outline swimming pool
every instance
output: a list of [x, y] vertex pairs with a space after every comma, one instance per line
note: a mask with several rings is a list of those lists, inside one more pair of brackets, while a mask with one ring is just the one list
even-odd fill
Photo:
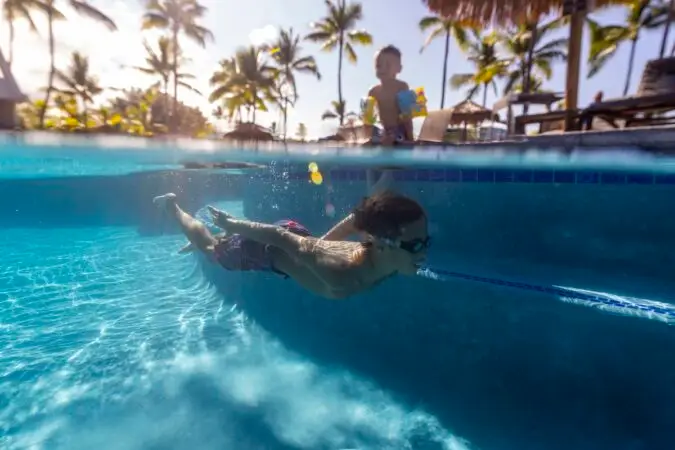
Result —
[[[670, 325], [675, 305], [672, 246], [675, 242], [675, 177], [671, 161], [627, 152], [586, 156], [538, 152], [517, 155], [495, 152], [475, 155], [436, 151], [386, 154], [345, 149], [299, 148], [215, 151], [209, 142], [198, 148], [140, 141], [134, 145], [82, 140], [47, 142], [12, 140], [0, 147], [0, 350], [0, 448], [85, 449], [282, 449], [669, 449], [675, 390], [675, 333]], [[418, 198], [429, 211], [434, 242], [429, 263], [435, 270], [592, 292], [595, 302], [470, 279], [396, 279], [346, 301], [324, 301], [302, 291], [290, 281], [258, 273], [224, 273], [194, 257], [174, 254], [184, 240], [151, 206], [152, 196], [174, 190], [187, 210], [198, 213], [209, 202], [237, 215], [267, 222], [289, 216], [320, 232], [327, 229], [365, 194], [366, 166], [384, 163], [408, 167], [396, 173], [396, 188]], [[264, 162], [268, 168], [245, 170], [183, 170], [184, 161], [214, 162], [224, 160]], [[319, 186], [308, 183], [307, 162], [317, 160], [325, 181]], [[327, 214], [326, 204], [334, 205], [336, 215]]]

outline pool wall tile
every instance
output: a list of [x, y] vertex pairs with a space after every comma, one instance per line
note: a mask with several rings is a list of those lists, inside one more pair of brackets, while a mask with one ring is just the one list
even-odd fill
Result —
[[[544, 169], [539, 170], [521, 169], [501, 169], [467, 168], [429, 169], [412, 169], [394, 170], [393, 177], [395, 181], [404, 182], [459, 183], [517, 183], [540, 184], [571, 184], [594, 185], [675, 185], [675, 174], [644, 173], [640, 172], [594, 171], [582, 170], [577, 171]], [[341, 168], [329, 170], [332, 181], [365, 181], [367, 169], [357, 168], [346, 169]], [[379, 177], [382, 171], [374, 169], [375, 177]], [[299, 178], [308, 178], [308, 173], [300, 173]]]

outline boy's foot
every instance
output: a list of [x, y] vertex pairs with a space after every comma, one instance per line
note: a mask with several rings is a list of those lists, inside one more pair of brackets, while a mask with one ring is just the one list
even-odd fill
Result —
[[176, 195], [173, 193], [169, 193], [153, 198], [153, 203], [155, 204], [159, 207], [163, 209], [164, 209], [168, 208], [170, 204], [171, 205], [175, 204], [176, 199]]

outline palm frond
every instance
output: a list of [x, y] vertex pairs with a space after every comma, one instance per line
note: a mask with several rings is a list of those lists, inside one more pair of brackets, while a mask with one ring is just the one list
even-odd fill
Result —
[[183, 81], [178, 81], [178, 85], [200, 96], [203, 94], [200, 91], [189, 84]]
[[438, 28], [434, 28], [431, 32], [427, 37], [420, 50], [420, 54], [421, 53], [430, 45], [430, 43], [436, 39], [441, 36], [444, 36], [449, 32], [444, 29], [445, 28], [439, 27]]
[[352, 30], [347, 33], [347, 38], [351, 44], [372, 45], [373, 39], [372, 35], [364, 30]]
[[90, 18], [105, 25], [108, 29], [112, 31], [116, 31], [117, 27], [115, 23], [112, 19], [102, 12], [85, 1], [79, 0], [70, 0], [70, 5], [77, 13]]
[[321, 119], [324, 120], [338, 118], [338, 115], [335, 113], [331, 111], [326, 111], [321, 115]]
[[143, 17], [142, 26], [143, 30], [156, 28], [163, 29], [167, 28], [169, 25], [169, 20], [167, 17], [157, 13], [151, 12], [146, 12]]
[[347, 60], [353, 63], [357, 62], [358, 58], [353, 47], [352, 47], [351, 43], [346, 43], [345, 46], [345, 53], [347, 57]]
[[474, 82], [474, 74], [470, 73], [466, 73], [464, 74], [458, 74], [452, 75], [449, 81], [451, 89], [458, 89], [467, 85]]
[[200, 46], [205, 47], [207, 41], [213, 41], [214, 37], [212, 32], [206, 28], [202, 26], [194, 24], [190, 24], [184, 28], [185, 34], [194, 41], [198, 43]]
[[331, 32], [322, 30], [320, 31], [312, 32], [305, 36], [306, 40], [317, 43], [321, 43], [325, 42], [334, 38], [334, 36]]
[[420, 20], [418, 25], [421, 31], [424, 32], [431, 28], [438, 27], [440, 28], [442, 25], [442, 19], [437, 16], [427, 16]]

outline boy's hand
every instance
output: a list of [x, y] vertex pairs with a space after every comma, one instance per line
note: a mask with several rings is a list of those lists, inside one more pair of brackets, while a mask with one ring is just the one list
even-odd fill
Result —
[[234, 219], [234, 217], [227, 213], [211, 206], [206, 206], [211, 215], [213, 219], [214, 224], [223, 229], [227, 231], [230, 224]]

